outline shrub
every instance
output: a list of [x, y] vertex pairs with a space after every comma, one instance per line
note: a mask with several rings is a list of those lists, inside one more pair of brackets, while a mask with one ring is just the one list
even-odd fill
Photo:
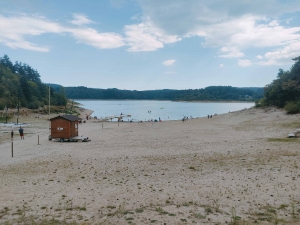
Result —
[[31, 109], [35, 109], [39, 108], [39, 103], [40, 105], [39, 101], [35, 100], [37, 101], [30, 102], [28, 105], [28, 108]]
[[5, 108], [5, 104], [3, 100], [3, 103], [0, 99], [0, 110], [4, 110]]
[[255, 103], [255, 107], [257, 108], [262, 106], [260, 101], [262, 100], [256, 100]]
[[300, 112], [300, 102], [289, 102], [284, 106], [286, 107], [284, 107], [288, 114], [295, 114]]

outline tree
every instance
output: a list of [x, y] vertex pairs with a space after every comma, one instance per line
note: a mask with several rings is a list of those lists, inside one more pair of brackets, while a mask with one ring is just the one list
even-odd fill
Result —
[[[283, 107], [289, 103], [288, 108], [293, 108], [290, 106], [298, 107], [298, 103], [300, 98], [300, 56], [292, 60], [296, 61], [289, 71], [284, 71], [280, 68], [276, 78], [271, 84], [266, 86], [265, 89], [264, 97], [262, 101], [264, 105], [274, 105], [279, 107]], [[290, 111], [293, 112], [298, 111], [294, 109]]]
[[14, 73], [14, 67], [11, 61], [10, 62], [10, 58], [6, 55], [5, 55], [1, 58], [0, 59], [0, 63], [4, 66], [10, 69], [12, 73], [13, 71]]

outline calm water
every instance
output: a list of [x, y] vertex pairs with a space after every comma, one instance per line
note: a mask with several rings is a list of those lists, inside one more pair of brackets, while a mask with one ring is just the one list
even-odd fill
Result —
[[230, 111], [236, 111], [254, 106], [254, 103], [220, 103], [210, 102], [206, 103], [200, 102], [183, 102], [163, 101], [141, 100], [75, 100], [75, 102], [81, 103], [83, 108], [90, 109], [95, 112], [91, 115], [99, 118], [103, 118], [113, 116], [117, 116], [121, 114], [127, 115], [129, 114], [132, 116], [129, 118], [125, 117], [123, 121], [127, 121], [129, 119], [134, 121], [141, 120], [145, 121], [146, 120], [155, 119], [168, 120], [181, 120], [184, 116], [196, 118], [197, 117], [203, 117], [209, 115], [227, 113]]

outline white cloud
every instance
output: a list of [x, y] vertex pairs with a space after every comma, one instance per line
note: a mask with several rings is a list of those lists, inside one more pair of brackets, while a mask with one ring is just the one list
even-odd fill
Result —
[[168, 60], [167, 60], [162, 63], [166, 66], [170, 66], [174, 64], [175, 62], [175, 60], [174, 59]]
[[250, 60], [240, 60], [239, 58], [238, 63], [238, 65], [242, 67], [245, 67], [253, 65], [252, 64]]
[[0, 15], [0, 43], [12, 48], [20, 48], [28, 50], [46, 52], [50, 51], [50, 47], [46, 46], [40, 46], [34, 43], [26, 41], [26, 38], [33, 36], [38, 36], [44, 34], [54, 33], [59, 34], [69, 34], [75, 38], [78, 42], [93, 46], [100, 49], [105, 48], [117, 48], [121, 46], [125, 45], [123, 39], [120, 35], [113, 33], [99, 33], [95, 30], [90, 28], [72, 28], [53, 22], [49, 21], [42, 17], [23, 16], [17, 17], [4, 17]]
[[221, 48], [221, 52], [225, 54], [220, 54], [219, 57], [226, 58], [230, 58], [243, 57], [244, 55], [244, 53], [240, 52], [237, 48], [233, 47], [227, 47], [225, 46]]
[[222, 68], [225, 66], [222, 64], [220, 64], [219, 67]]
[[233, 0], [229, 1], [219, 0], [210, 1], [204, 0], [191, 0], [187, 1], [177, 0], [152, 0], [150, 1], [138, 0], [144, 12], [144, 17], [149, 17], [156, 27], [158, 27], [169, 34], [183, 36], [209, 26], [219, 24], [225, 21], [234, 20], [238, 19], [246, 15], [252, 15], [256, 17], [269, 17], [274, 18], [284, 13], [296, 12], [300, 10], [300, 5], [298, 0], [289, 0], [288, 5], [285, 1], [279, 0], [253, 0], [249, 1]]
[[[291, 52], [294, 56], [295, 45], [300, 39], [300, 27], [286, 27], [286, 21], [279, 20], [279, 16], [283, 13], [295, 12], [300, 10], [300, 5], [297, 0], [289, 0], [289, 5], [279, 0], [258, 0], [246, 1], [234, 0], [230, 1], [218, 0], [211, 1], [201, 0], [191, 0], [187, 1], [177, 0], [154, 0], [148, 1], [138, 0], [143, 10], [142, 16], [138, 15], [143, 22], [124, 26], [124, 34], [120, 34], [108, 32], [100, 33], [96, 30], [88, 27], [81, 27], [95, 22], [83, 14], [73, 14], [73, 18], [70, 22], [78, 27], [64, 25], [58, 22], [53, 22], [41, 17], [24, 16], [14, 17], [6, 17], [0, 16], [0, 42], [12, 48], [20, 48], [37, 51], [50, 51], [50, 46], [42, 46], [28, 41], [28, 37], [51, 33], [60, 34], [67, 34], [73, 37], [79, 42], [99, 48], [117, 48], [121, 46], [128, 46], [128, 52], [155, 51], [162, 48], [167, 44], [178, 42], [184, 38], [197, 36], [205, 39], [203, 46], [208, 47], [214, 47], [219, 50], [216, 55], [223, 58], [240, 58], [245, 56], [247, 48], [271, 48], [267, 54], [259, 53], [264, 58], [258, 59], [259, 63], [265, 65], [273, 63], [279, 63], [284, 57], [275, 57], [277, 52]], [[111, 4], [124, 4], [124, 0], [114, 0]]]
[[29, 36], [34, 36], [41, 35], [47, 33], [58, 33], [62, 32], [62, 28], [56, 23], [50, 22], [43, 18], [22, 16], [20, 17], [12, 17], [8, 18], [0, 15], [0, 42], [9, 47], [14, 48], [20, 48], [29, 50], [45, 52], [49, 51], [49, 47], [45, 46], [40, 46], [36, 44], [26, 41], [25, 38]]
[[84, 25], [94, 23], [94, 21], [88, 19], [85, 15], [81, 14], [73, 14], [74, 19], [70, 21], [72, 24], [77, 25]]
[[298, 57], [300, 54], [300, 39], [299, 41], [292, 43], [285, 47], [284, 48], [269, 52], [267, 52], [264, 56], [260, 58], [261, 60], [259, 63], [259, 64], [264, 65], [279, 65], [285, 63], [290, 63], [292, 58]]
[[176, 36], [166, 35], [159, 29], [152, 26], [153, 25], [149, 22], [144, 22], [146, 23], [142, 23], [133, 25], [129, 25], [125, 26], [125, 30], [126, 40], [128, 44], [131, 47], [127, 50], [131, 52], [148, 51], [154, 51], [160, 48], [163, 48], [165, 43], [172, 43], [182, 40]]
[[263, 1], [259, 0], [245, 1], [235, 0], [229, 1], [217, 0], [213, 1], [199, 0], [191, 0], [187, 1], [175, 0], [170, 1], [166, 0], [156, 0], [148, 1], [138, 0], [144, 11], [144, 20], [152, 22], [152, 27], [159, 29], [165, 33], [178, 38], [183, 38], [193, 36], [199, 36], [205, 38], [204, 46], [221, 48], [221, 52], [219, 52], [219, 57], [230, 58], [244, 56], [243, 50], [249, 48], [262, 48], [266, 47], [281, 48], [281, 50], [300, 39], [300, 26], [296, 27], [287, 27], [280, 25], [280, 21], [286, 25], [286, 22], [273, 18], [279, 18], [281, 14], [300, 11], [300, 5], [298, 0], [290, 0], [287, 5], [284, 1], [276, 0], [267, 0]]
[[262, 59], [264, 57], [260, 55], [257, 55], [256, 58], [258, 59]]
[[160, 48], [163, 48], [164, 45], [161, 41], [157, 40], [157, 37], [153, 35], [150, 31], [147, 30], [143, 24], [138, 24], [140, 25], [133, 25], [125, 26], [125, 33], [127, 37], [126, 40], [129, 43], [127, 44], [131, 47], [127, 50], [131, 52], [148, 51], [154, 51]]
[[89, 28], [85, 29], [71, 29], [69, 30], [72, 35], [81, 43], [84, 43], [95, 47], [101, 49], [108, 49], [121, 47], [121, 46], [125, 45], [121, 36], [115, 33], [98, 33], [96, 30]]

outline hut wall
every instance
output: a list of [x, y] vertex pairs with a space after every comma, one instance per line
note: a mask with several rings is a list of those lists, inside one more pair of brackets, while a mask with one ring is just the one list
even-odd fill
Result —
[[51, 121], [51, 137], [54, 138], [70, 138], [71, 136], [71, 131], [70, 127], [71, 123], [70, 121], [60, 118], [59, 118]]
[[78, 121], [74, 121], [70, 122], [70, 127], [71, 137], [78, 136]]

